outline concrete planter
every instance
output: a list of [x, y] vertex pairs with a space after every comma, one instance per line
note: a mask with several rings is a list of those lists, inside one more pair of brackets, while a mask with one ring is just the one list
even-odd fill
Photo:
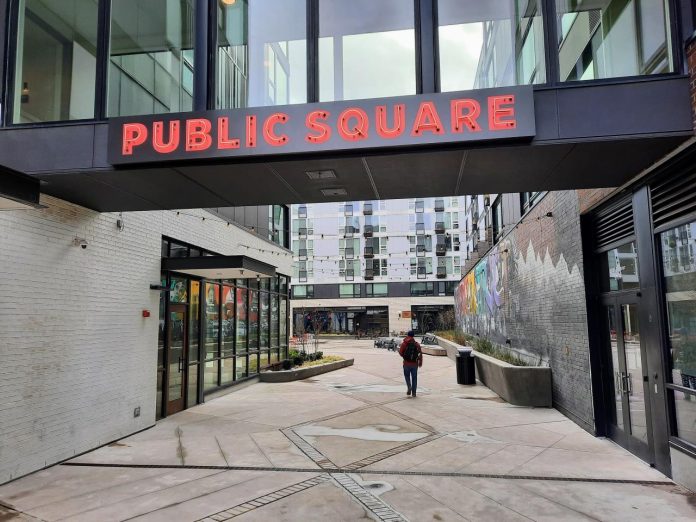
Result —
[[[484, 354], [475, 351], [477, 378], [485, 385], [510, 404], [521, 406], [544, 407], [552, 407], [552, 378], [551, 369], [547, 367], [533, 367], [515, 366]], [[457, 350], [463, 346], [439, 337], [437, 342], [446, 349], [449, 357], [456, 361]]]
[[311, 367], [271, 372], [262, 372], [259, 376], [261, 382], [266, 382], [277, 383], [288, 382], [305, 379], [311, 377], [353, 365], [355, 359], [349, 359], [341, 361], [337, 361]]
[[423, 354], [434, 356], [447, 356], [448, 354], [446, 349], [439, 346], [427, 345], [421, 345], [421, 349]]

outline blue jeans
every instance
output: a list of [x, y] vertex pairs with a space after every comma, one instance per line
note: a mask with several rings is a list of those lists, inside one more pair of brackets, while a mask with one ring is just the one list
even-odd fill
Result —
[[417, 379], [418, 367], [410, 367], [404, 366], [403, 368], [405, 380], [408, 388], [414, 396], [416, 395]]

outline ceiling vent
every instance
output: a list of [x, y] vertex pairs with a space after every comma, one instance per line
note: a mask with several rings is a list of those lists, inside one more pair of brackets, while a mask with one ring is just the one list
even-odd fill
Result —
[[316, 171], [307, 171], [306, 173], [310, 180], [320, 180], [335, 179], [337, 174], [332, 170], [318, 170]]
[[345, 188], [328, 188], [326, 189], [322, 189], [321, 192], [324, 196], [329, 197], [347, 196], [348, 194]]

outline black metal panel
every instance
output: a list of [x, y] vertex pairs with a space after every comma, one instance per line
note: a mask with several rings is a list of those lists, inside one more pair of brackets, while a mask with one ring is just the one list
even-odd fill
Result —
[[338, 284], [325, 284], [323, 285], [314, 285], [314, 299], [339, 299], [339, 288]]
[[40, 183], [38, 179], [23, 175], [10, 169], [0, 167], [0, 198], [6, 198], [17, 202], [23, 204], [34, 206], [39, 206], [40, 188]]
[[633, 238], [635, 231], [634, 226], [632, 202], [630, 198], [626, 198], [613, 205], [594, 214], [594, 249], [598, 251], [611, 245], [614, 245], [626, 240]]
[[685, 170], [676, 171], [651, 185], [651, 195], [653, 214], [653, 220], [655, 228], [663, 228], [671, 223], [679, 222], [685, 218], [696, 216], [696, 169], [690, 166]]
[[174, 257], [162, 258], [162, 271], [169, 271], [194, 270], [226, 269], [237, 268], [265, 274], [271, 276], [275, 275], [275, 268], [271, 265], [246, 256], [239, 255], [235, 256], [206, 256], [178, 258]]

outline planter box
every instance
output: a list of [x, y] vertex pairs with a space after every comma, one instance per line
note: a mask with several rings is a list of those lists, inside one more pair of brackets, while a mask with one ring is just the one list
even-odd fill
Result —
[[304, 368], [300, 367], [295, 369], [271, 372], [262, 372], [259, 376], [261, 382], [265, 382], [278, 383], [295, 381], [304, 379], [353, 365], [355, 359], [349, 359], [341, 361], [337, 361], [315, 366]]
[[439, 346], [427, 345], [421, 345], [421, 349], [423, 354], [434, 356], [447, 356], [448, 354], [446, 349]]
[[[552, 379], [551, 368], [545, 367], [535, 367], [515, 366], [484, 354], [475, 351], [477, 378], [485, 385], [510, 404], [521, 406], [544, 407], [552, 407]], [[438, 337], [438, 343], [447, 350], [447, 355], [455, 361], [457, 351], [461, 346], [445, 339]]]

